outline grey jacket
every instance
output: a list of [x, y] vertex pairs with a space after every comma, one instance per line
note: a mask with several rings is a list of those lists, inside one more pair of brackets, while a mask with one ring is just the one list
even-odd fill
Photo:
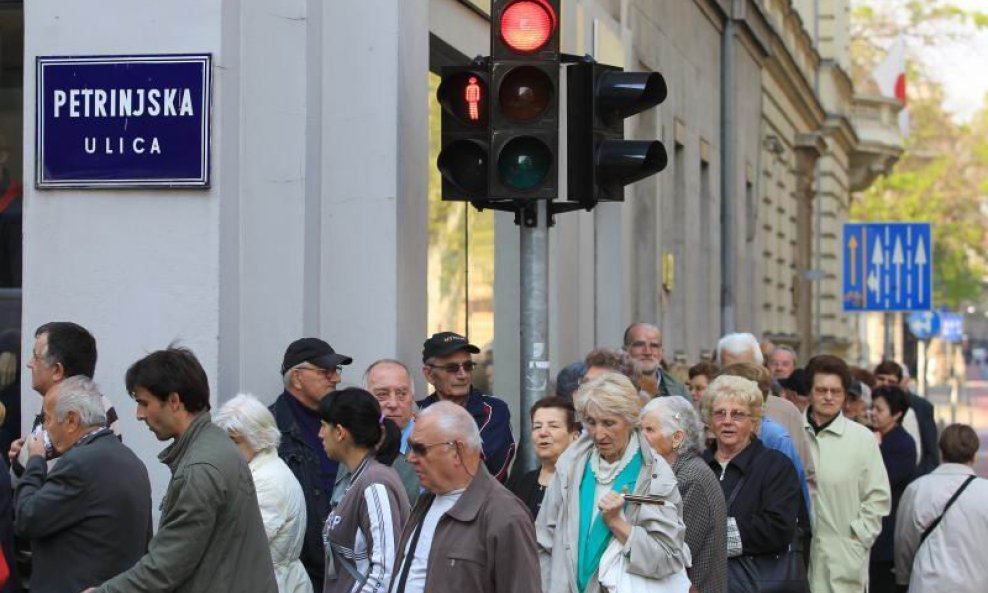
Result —
[[211, 423], [210, 414], [204, 411], [194, 420], [185, 433], [159, 455], [159, 459], [170, 467], [172, 477], [161, 505], [161, 516], [158, 532], [152, 540], [147, 554], [131, 569], [109, 580], [95, 590], [99, 593], [212, 593], [222, 591], [250, 593], [278, 593], [272, 562], [251, 475], [246, 460], [224, 431]]
[[81, 439], [62, 456], [50, 471], [42, 455], [30, 457], [17, 488], [15, 505], [16, 531], [20, 536], [32, 540], [33, 562], [30, 591], [37, 593], [77, 592], [96, 585], [134, 565], [146, 551], [151, 534], [151, 490], [147, 471], [142, 461], [107, 428]]
[[[627, 566], [629, 573], [645, 578], [662, 579], [691, 565], [690, 552], [685, 542], [685, 526], [682, 519], [682, 501], [673, 472], [666, 461], [653, 452], [637, 430], [631, 438], [637, 438], [643, 455], [643, 463], [633, 494], [654, 496], [664, 500], [666, 504], [628, 504], [625, 513], [632, 530], [623, 550], [628, 559]], [[578, 591], [576, 580], [580, 514], [580, 484], [594, 445], [591, 437], [584, 435], [565, 450], [557, 462], [555, 474], [547, 488], [541, 509], [536, 522], [536, 532], [544, 593], [597, 593], [600, 589], [596, 574], [590, 581], [585, 592]]]

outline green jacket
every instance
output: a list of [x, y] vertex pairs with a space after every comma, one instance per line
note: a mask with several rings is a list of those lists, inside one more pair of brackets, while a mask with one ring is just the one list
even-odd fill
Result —
[[162, 503], [158, 532], [150, 542], [148, 552], [131, 568], [97, 587], [97, 593], [211, 593], [222, 591], [260, 593], [277, 593], [272, 561], [251, 475], [245, 459], [224, 431], [211, 423], [210, 413], [204, 411], [194, 420], [185, 433], [159, 455], [159, 460], [169, 466], [173, 475]]
[[664, 397], [672, 395], [683, 397], [692, 402], [691, 395], [686, 387], [667, 372], [660, 367], [658, 370], [660, 395]]

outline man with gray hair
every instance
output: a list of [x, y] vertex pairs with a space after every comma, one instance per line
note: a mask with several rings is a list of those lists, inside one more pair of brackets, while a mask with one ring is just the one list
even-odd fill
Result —
[[151, 535], [151, 491], [147, 471], [140, 459], [107, 428], [102, 396], [95, 384], [85, 376], [74, 376], [63, 380], [46, 394], [43, 405], [44, 423], [51, 445], [60, 456], [59, 462], [49, 471], [46, 461], [45, 443], [40, 435], [31, 436], [26, 445], [30, 457], [15, 493], [15, 529], [18, 535], [32, 541], [33, 565], [30, 588], [33, 593], [78, 592], [99, 584], [134, 565], [146, 553]]
[[408, 441], [409, 459], [426, 492], [420, 497], [401, 536], [390, 593], [436, 593], [442, 591], [469, 591], [479, 593], [536, 593], [541, 591], [541, 581], [534, 530], [529, 512], [523, 503], [493, 477], [482, 462], [482, 440], [474, 419], [465, 408], [449, 401], [439, 401], [420, 412]]
[[774, 347], [768, 357], [766, 365], [776, 380], [780, 380], [785, 379], [791, 376], [797, 366], [798, 356], [794, 349], [785, 345], [781, 345]]

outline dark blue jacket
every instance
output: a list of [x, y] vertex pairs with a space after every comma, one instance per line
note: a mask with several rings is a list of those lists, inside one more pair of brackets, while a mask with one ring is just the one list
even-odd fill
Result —
[[295, 397], [286, 391], [269, 408], [281, 433], [281, 439], [278, 449], [278, 455], [286, 463], [301, 485], [305, 499], [307, 517], [305, 534], [300, 558], [313, 584], [314, 591], [318, 593], [322, 591], [325, 571], [325, 556], [322, 537], [323, 525], [331, 510], [330, 505], [332, 490], [327, 491], [320, 479], [320, 459], [304, 435], [291, 408], [291, 403], [287, 398]]
[[890, 483], [891, 497], [891, 509], [889, 514], [882, 518], [882, 528], [871, 550], [871, 560], [877, 562], [894, 562], [894, 535], [897, 509], [903, 492], [917, 474], [915, 441], [900, 424], [883, 436], [879, 447]]
[[[515, 453], [515, 443], [511, 433], [510, 412], [506, 403], [498, 398], [486, 395], [472, 387], [466, 403], [466, 408], [478, 426], [483, 443], [483, 452], [484, 462], [490, 474], [503, 483], [507, 478], [508, 470]], [[419, 408], [424, 409], [440, 400], [433, 394], [418, 402]]]
[[921, 454], [916, 472], [916, 477], [928, 474], [939, 465], [940, 461], [939, 457], [938, 436], [933, 404], [914, 393], [909, 392], [909, 406], [915, 413], [920, 435]]

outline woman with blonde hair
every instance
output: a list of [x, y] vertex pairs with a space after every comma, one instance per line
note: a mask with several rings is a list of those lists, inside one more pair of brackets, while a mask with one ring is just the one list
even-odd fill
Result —
[[573, 398], [577, 414], [586, 431], [557, 461], [555, 474], [547, 489], [536, 527], [545, 593], [614, 593], [660, 591], [671, 593], [685, 593], [690, 586], [686, 571], [691, 562], [682, 519], [682, 502], [673, 472], [665, 460], [651, 450], [639, 428], [640, 400], [636, 389], [627, 377], [613, 372], [605, 372], [581, 385]]
[[756, 382], [737, 376], [721, 375], [708, 386], [702, 405], [703, 418], [714, 434], [715, 442], [704, 454], [704, 460], [719, 478], [727, 509], [728, 592], [735, 593], [765, 590], [768, 580], [773, 580], [773, 591], [800, 593], [808, 591], [804, 561], [798, 551], [797, 519], [801, 506], [800, 484], [793, 463], [782, 453], [765, 447], [757, 436], [763, 414], [763, 396]]
[[279, 593], [312, 593], [312, 584], [299, 558], [302, 547], [306, 523], [306, 511], [303, 491], [297, 479], [276, 452], [281, 434], [270, 411], [254, 395], [238, 394], [223, 405], [215, 415], [214, 423], [225, 430], [247, 459], [253, 479], [260, 510], [272, 557]]

